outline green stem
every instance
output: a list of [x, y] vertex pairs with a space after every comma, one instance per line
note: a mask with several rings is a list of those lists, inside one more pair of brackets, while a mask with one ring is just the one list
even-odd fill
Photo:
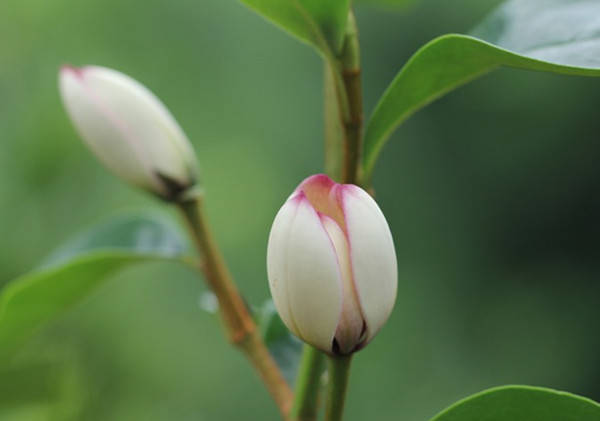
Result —
[[297, 421], [315, 421], [317, 418], [321, 377], [323, 373], [324, 359], [324, 354], [306, 343], [303, 349], [302, 358], [300, 364], [295, 390], [295, 400], [291, 415], [292, 420]]
[[361, 184], [362, 173], [361, 167], [363, 115], [360, 55], [360, 48], [356, 23], [352, 10], [349, 13], [343, 46], [338, 56], [333, 60], [326, 60], [324, 76], [325, 88], [324, 92], [325, 130], [325, 167], [329, 175], [339, 182], [357, 184]]
[[340, 56], [341, 72], [344, 84], [345, 95], [338, 94], [339, 101], [347, 100], [347, 115], [341, 115], [344, 129], [345, 139], [343, 152], [344, 156], [342, 177], [344, 183], [360, 184], [361, 178], [360, 164], [362, 148], [363, 104], [361, 79], [360, 50], [357, 25], [352, 11], [349, 12], [345, 40]]
[[[357, 27], [354, 15], [350, 10], [342, 49], [336, 60], [326, 60], [324, 72], [325, 161], [325, 168], [328, 175], [337, 181], [345, 183], [361, 184], [360, 166], [362, 147], [362, 130], [363, 118], [360, 58], [360, 50]], [[318, 374], [323, 363], [324, 355], [308, 346], [304, 349], [294, 405], [293, 418], [299, 421], [312, 421], [316, 419], [319, 389]], [[327, 413], [340, 418], [343, 405], [343, 396], [345, 392], [350, 357], [340, 359], [343, 363], [338, 364], [330, 363], [330, 379], [345, 363], [345, 382], [336, 381], [336, 390], [329, 392]], [[343, 382], [343, 390], [341, 396], [341, 401], [337, 398], [332, 401], [332, 393], [337, 393]], [[340, 76], [343, 83], [338, 83]]]
[[329, 62], [325, 60], [324, 67], [324, 141], [325, 171], [331, 178], [338, 182], [342, 182], [342, 174], [344, 163], [345, 132], [336, 82], [337, 74], [336, 76], [337, 69]]
[[329, 360], [329, 386], [327, 396], [325, 419], [325, 421], [342, 421], [345, 400], [350, 370], [350, 366], [352, 355], [347, 356], [331, 356]]
[[199, 251], [203, 259], [202, 269], [206, 280], [219, 302], [219, 311], [231, 342], [245, 354], [260, 376], [280, 410], [284, 420], [288, 419], [293, 399], [293, 395], [280, 370], [266, 347], [254, 322], [232, 278], [210, 230], [204, 210], [202, 193], [188, 198], [177, 203], [182, 212]]

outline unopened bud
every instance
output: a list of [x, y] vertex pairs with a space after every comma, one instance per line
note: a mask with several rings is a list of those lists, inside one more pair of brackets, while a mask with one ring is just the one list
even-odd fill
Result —
[[364, 347], [376, 334], [387, 320], [394, 306], [397, 287], [397, 264], [393, 240], [384, 215], [369, 194], [357, 186], [337, 184], [325, 175], [315, 175], [302, 182], [277, 214], [270, 233], [267, 255], [267, 264], [270, 289], [277, 309], [286, 326], [301, 339], [330, 354], [349, 354]]
[[89, 147], [105, 166], [125, 181], [149, 191], [167, 200], [176, 200], [182, 194], [196, 184], [197, 166], [193, 149], [185, 134], [164, 104], [147, 88], [135, 80], [115, 70], [96, 66], [88, 66], [80, 68], [65, 66], [60, 69], [59, 86], [63, 101], [68, 113], [76, 128]]

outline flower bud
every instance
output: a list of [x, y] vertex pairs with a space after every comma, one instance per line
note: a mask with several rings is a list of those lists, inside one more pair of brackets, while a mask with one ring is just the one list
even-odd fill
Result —
[[95, 66], [88, 66], [81, 68], [62, 66], [59, 76], [59, 85], [62, 98], [68, 113], [76, 128], [89, 147], [106, 167], [126, 181], [151, 192], [167, 200], [176, 200], [178, 196], [195, 184], [197, 170], [194, 152], [190, 143], [183, 131], [166, 107], [155, 95], [144, 86], [130, 77], [111, 69]]
[[358, 186], [347, 184], [337, 184], [325, 175], [314, 175], [304, 180], [288, 199], [276, 216], [270, 233], [267, 254], [267, 264], [269, 283], [275, 305], [283, 321], [292, 332], [306, 342], [330, 354], [349, 354], [362, 348], [373, 338], [387, 320], [394, 306], [397, 287], [397, 264], [393, 240], [385, 217], [371, 196]]

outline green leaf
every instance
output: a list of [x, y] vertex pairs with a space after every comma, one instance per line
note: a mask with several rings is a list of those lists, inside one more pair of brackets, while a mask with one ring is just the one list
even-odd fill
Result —
[[425, 45], [412, 56], [392, 82], [380, 100], [367, 126], [363, 159], [363, 167], [366, 180], [370, 178], [377, 158], [384, 144], [395, 129], [414, 112], [448, 92], [500, 66], [506, 66], [531, 70], [586, 76], [600, 76], [600, 18], [600, 2], [587, 0], [512, 0], [505, 3], [487, 18], [474, 32], [475, 37], [453, 34], [442, 36]]
[[279, 316], [272, 300], [267, 300], [259, 311], [257, 316], [259, 327], [265, 343], [273, 357], [282, 371], [283, 374], [289, 384], [295, 384], [295, 381], [302, 351], [302, 342], [297, 338], [291, 334]]
[[434, 417], [431, 421], [600, 421], [600, 405], [594, 401], [568, 393], [542, 388], [526, 386], [505, 386], [487, 390], [460, 401], [451, 406]]
[[337, 52], [341, 49], [349, 8], [349, 0], [240, 0], [246, 5], [281, 28], [305, 42], [315, 47], [326, 56], [330, 56], [332, 52]]
[[163, 216], [155, 214], [121, 214], [113, 217], [77, 235], [58, 248], [42, 263], [43, 268], [59, 265], [70, 260], [74, 257], [91, 252], [108, 251], [123, 251], [139, 255], [150, 255], [155, 254], [168, 257], [178, 257], [187, 252], [189, 247], [179, 229], [173, 223]]
[[41, 268], [8, 283], [0, 292], [0, 360], [10, 357], [20, 344], [41, 325], [59, 314], [88, 295], [93, 289], [119, 270], [143, 261], [170, 260], [184, 260], [186, 245], [178, 231], [164, 220], [153, 216], [129, 215], [116, 218], [93, 228], [61, 248], [47, 260]]

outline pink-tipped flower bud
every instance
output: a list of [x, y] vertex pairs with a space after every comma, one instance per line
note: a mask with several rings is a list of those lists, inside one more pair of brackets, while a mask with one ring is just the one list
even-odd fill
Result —
[[394, 306], [397, 287], [397, 263], [393, 241], [386, 219], [372, 197], [357, 185], [337, 184], [325, 175], [314, 175], [304, 180], [288, 199], [276, 216], [270, 234], [267, 253], [267, 266], [270, 289], [276, 307], [283, 321], [292, 332], [306, 342], [330, 354], [349, 354], [362, 348], [373, 338], [387, 320]]
[[67, 111], [76, 128], [89, 147], [105, 166], [125, 181], [149, 191], [167, 200], [174, 200], [196, 183], [197, 173], [197, 166], [192, 146], [183, 131], [164, 104], [147, 88], [127, 75], [111, 69], [95, 66], [79, 68], [65, 66], [60, 69], [59, 80], [60, 93]]

